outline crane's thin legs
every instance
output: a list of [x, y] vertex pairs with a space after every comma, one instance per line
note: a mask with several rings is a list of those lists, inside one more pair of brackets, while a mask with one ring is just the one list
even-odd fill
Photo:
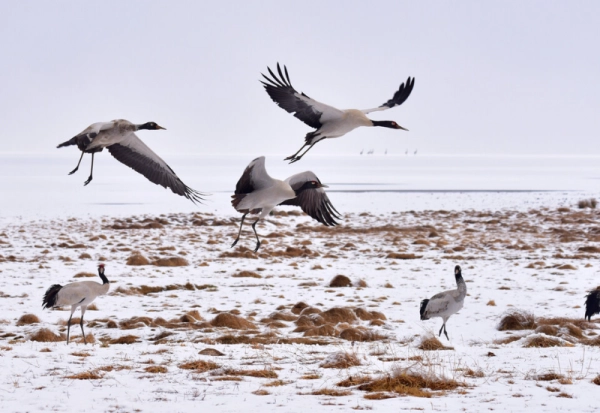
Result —
[[255, 227], [259, 220], [260, 220], [260, 216], [252, 225], [252, 227], [254, 231], [256, 238], [257, 242], [256, 247], [254, 251], [255, 252], [257, 252], [260, 247], [261, 244], [256, 231]]
[[239, 231], [237, 237], [231, 246], [232, 247], [234, 247], [237, 243], [239, 240], [241, 234], [243, 223], [245, 218], [248, 213], [245, 213], [242, 217], [240, 226]]
[[94, 153], [92, 153], [91, 169], [89, 178], [85, 181], [84, 186], [88, 185], [92, 180], [93, 178], [93, 173], [94, 157]]
[[82, 151], [82, 153], [80, 157], [79, 161], [75, 169], [70, 172], [69, 175], [71, 175], [75, 173], [78, 169], [82, 160], [83, 156], [86, 153]]
[[81, 307], [81, 314], [80, 325], [82, 332], [84, 343], [87, 344], [87, 342], [83, 326], [84, 318], [85, 308]]
[[286, 160], [290, 160], [290, 164], [298, 161], [317, 143], [320, 141], [316, 141], [316, 142], [310, 145], [301, 155], [297, 156], [296, 155], [306, 146], [308, 146], [306, 144], [295, 154], [285, 159]]
[[294, 162], [296, 159], [297, 161], [296, 156], [309, 144], [305, 143], [296, 153], [292, 155], [285, 158], [284, 160], [291, 160], [290, 164], [291, 163]]
[[71, 314], [68, 321], [67, 339], [67, 345], [69, 344], [70, 330], [72, 316], [75, 310], [75, 308], [73, 308], [71, 312]]
[[447, 332], [446, 327], [445, 321], [442, 325], [442, 327], [440, 329], [438, 336], [441, 336], [442, 331], [442, 329], [444, 333], [448, 341], [449, 339]]

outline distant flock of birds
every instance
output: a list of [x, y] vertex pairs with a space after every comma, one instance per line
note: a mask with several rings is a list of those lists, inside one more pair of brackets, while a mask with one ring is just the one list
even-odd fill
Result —
[[[235, 246], [240, 238], [244, 221], [248, 214], [259, 214], [252, 227], [256, 240], [255, 253], [260, 247], [261, 243], [255, 228], [257, 223], [264, 218], [278, 205], [290, 205], [297, 206], [314, 219], [327, 226], [337, 226], [340, 214], [331, 203], [318, 176], [310, 171], [295, 174], [282, 181], [269, 176], [265, 167], [265, 157], [261, 156], [250, 162], [237, 183], [231, 204], [242, 216], [239, 231], [231, 247]], [[394, 121], [378, 121], [369, 119], [366, 115], [372, 112], [387, 110], [405, 102], [412, 92], [415, 79], [410, 77], [404, 82], [389, 100], [377, 107], [363, 110], [353, 109], [341, 110], [313, 99], [293, 87], [286, 67], [277, 64], [277, 74], [267, 67], [270, 77], [263, 74], [262, 83], [267, 93], [276, 104], [315, 130], [306, 134], [302, 147], [292, 155], [284, 158], [292, 163], [299, 161], [317, 143], [325, 139], [338, 138], [361, 126], [371, 127], [375, 126], [408, 131]], [[140, 130], [157, 130], [166, 129], [153, 122], [135, 124], [123, 119], [94, 123], [69, 140], [58, 145], [58, 148], [75, 145], [82, 152], [77, 165], [69, 174], [73, 174], [78, 170], [85, 153], [92, 154], [90, 175], [83, 185], [87, 185], [93, 180], [93, 169], [94, 155], [106, 148], [114, 158], [145, 176], [148, 180], [196, 203], [201, 203], [207, 195], [185, 185], [168, 164], [145, 144], [135, 133]], [[83, 322], [85, 311], [95, 298], [108, 292], [109, 282], [105, 275], [105, 265], [100, 263], [97, 270], [103, 284], [91, 281], [74, 282], [63, 286], [55, 284], [48, 289], [43, 298], [43, 308], [71, 306], [71, 312], [67, 325], [67, 345], [69, 342], [71, 319], [76, 309], [81, 308], [80, 327], [86, 344]], [[455, 268], [456, 289], [443, 292], [421, 302], [420, 307], [421, 320], [440, 317], [443, 321], [439, 336], [444, 332], [447, 339], [446, 321], [463, 307], [467, 289], [458, 264]], [[586, 319], [600, 312], [600, 290], [590, 292], [586, 300]]]

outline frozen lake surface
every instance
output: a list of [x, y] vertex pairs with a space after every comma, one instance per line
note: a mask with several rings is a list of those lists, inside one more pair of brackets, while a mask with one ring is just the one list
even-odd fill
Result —
[[[309, 156], [290, 166], [279, 155], [267, 156], [267, 169], [271, 176], [281, 179], [305, 170], [312, 170], [328, 185], [331, 200], [340, 212], [383, 212], [432, 209], [480, 209], [525, 208], [573, 203], [586, 196], [597, 196], [600, 176], [600, 156], [495, 156], [489, 155], [454, 156], [410, 155]], [[245, 167], [255, 157], [251, 155], [165, 155], [164, 159], [187, 185], [199, 191], [212, 194], [203, 206], [194, 206], [191, 202], [149, 182], [144, 177], [120, 163], [104, 152], [96, 155], [94, 179], [86, 188], [82, 185], [89, 175], [90, 156], [86, 155], [78, 172], [70, 177], [66, 174], [75, 167], [80, 152], [73, 150], [47, 154], [0, 154], [0, 183], [3, 187], [0, 208], [2, 217], [13, 217], [127, 215], [147, 213], [191, 212], [196, 211], [235, 214], [230, 204], [230, 196]]]

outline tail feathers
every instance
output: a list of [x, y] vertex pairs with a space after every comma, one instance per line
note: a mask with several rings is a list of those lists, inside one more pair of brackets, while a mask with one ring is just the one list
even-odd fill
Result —
[[426, 308], [428, 304], [429, 300], [430, 299], [425, 299], [421, 301], [420, 308], [420, 312], [421, 320], [427, 320], [428, 318], [425, 314]]
[[590, 321], [592, 316], [600, 313], [600, 290], [596, 290], [590, 292], [586, 297], [586, 311], [584, 319]]
[[44, 295], [43, 299], [43, 303], [42, 305], [43, 309], [51, 308], [55, 306], [56, 306], [57, 300], [57, 296], [59, 292], [63, 287], [60, 285], [57, 284], [53, 285], [48, 289]]
[[73, 137], [73, 138], [58, 145], [57, 148], [65, 147], [66, 146], [77, 145], [77, 137]]

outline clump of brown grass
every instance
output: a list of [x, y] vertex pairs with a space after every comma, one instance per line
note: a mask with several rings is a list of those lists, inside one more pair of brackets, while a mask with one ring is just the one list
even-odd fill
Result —
[[278, 375], [275, 371], [267, 369], [256, 370], [252, 369], [243, 370], [233, 369], [225, 369], [222, 373], [227, 375], [234, 376], [244, 376], [260, 378], [266, 378], [277, 379]]
[[322, 389], [315, 390], [308, 394], [315, 395], [319, 395], [330, 396], [334, 397], [347, 396], [352, 394], [352, 392], [348, 390], [340, 390], [328, 388], [320, 388]]
[[262, 278], [262, 276], [257, 273], [250, 271], [242, 271], [238, 273], [232, 275], [232, 277], [237, 278]]
[[388, 259], [400, 259], [405, 260], [414, 259], [418, 259], [422, 258], [422, 255], [416, 255], [412, 253], [387, 253], [389, 254], [385, 257]]
[[495, 344], [500, 344], [498, 345], [508, 344], [512, 343], [512, 342], [520, 340], [522, 338], [520, 336], [516, 336], [512, 335], [501, 339], [497, 339], [492, 342]]
[[448, 347], [444, 346], [438, 338], [432, 335], [430, 335], [423, 338], [419, 344], [417, 348], [427, 351], [450, 350], [454, 348]]
[[202, 350], [197, 354], [203, 355], [212, 356], [224, 356], [225, 354], [213, 348], [206, 348]]
[[480, 369], [476, 370], [474, 370], [470, 368], [469, 368], [464, 371], [464, 375], [467, 377], [476, 378], [480, 378], [485, 377], [485, 373], [481, 370]]
[[547, 381], [560, 380], [564, 378], [564, 375], [553, 372], [547, 372], [549, 373], [538, 374], [540, 375], [529, 376], [525, 378], [528, 378], [538, 381]]
[[328, 368], [345, 369], [351, 367], [358, 366], [362, 364], [360, 360], [356, 354], [348, 352], [340, 352], [332, 354], [323, 361], [319, 366], [323, 368]]
[[370, 376], [366, 376], [361, 375], [357, 376], [351, 376], [337, 383], [336, 382], [336, 386], [343, 387], [353, 387], [362, 384], [371, 382], [373, 380]]
[[100, 379], [104, 376], [96, 370], [92, 370], [90, 371], [84, 372], [72, 375], [66, 376], [65, 377], [65, 378], [78, 380], [96, 380]]
[[257, 327], [255, 324], [249, 321], [242, 317], [229, 313], [219, 313], [214, 319], [210, 321], [210, 324], [215, 327], [225, 327], [233, 329], [243, 330], [248, 329], [256, 329]]
[[40, 322], [39, 318], [36, 315], [32, 314], [23, 314], [19, 319], [16, 324], [18, 326], [36, 324]]
[[581, 209], [589, 208], [591, 209], [595, 209], [597, 205], [597, 201], [595, 198], [591, 198], [589, 199], [583, 199], [578, 201], [578, 208]]
[[494, 300], [489, 300], [487, 304], [485, 305], [490, 306], [496, 306], [496, 304]]
[[201, 360], [196, 360], [183, 363], [177, 366], [181, 369], [190, 370], [194, 370], [195, 372], [202, 373], [207, 371], [219, 369], [221, 366], [213, 362], [200, 359]]
[[184, 258], [180, 257], [171, 257], [167, 258], [160, 258], [152, 262], [152, 265], [162, 267], [170, 267], [189, 266], [189, 262]]
[[151, 373], [167, 373], [168, 371], [167, 367], [163, 366], [152, 365], [145, 368], [144, 371]]
[[313, 380], [320, 379], [322, 376], [318, 373], [308, 373], [301, 376], [300, 379], [307, 380]]
[[341, 322], [350, 323], [354, 323], [358, 320], [353, 310], [348, 308], [342, 307], [335, 307], [323, 312], [319, 314], [326, 322], [331, 323], [343, 323]]
[[336, 275], [330, 282], [329, 287], [351, 287], [352, 283], [349, 277], [339, 274], [341, 275]]
[[558, 329], [556, 326], [550, 325], [540, 325], [535, 329], [535, 333], [539, 333], [544, 334], [548, 336], [556, 336], [558, 333]]
[[126, 265], [135, 266], [139, 266], [150, 265], [150, 261], [140, 253], [134, 253], [128, 259], [127, 258]]
[[73, 278], [89, 278], [96, 277], [97, 275], [93, 273], [87, 272], [80, 272], [73, 276]]
[[42, 328], [33, 334], [30, 338], [31, 341], [42, 342], [57, 342], [66, 340], [66, 335], [62, 334], [58, 335], [46, 328]]
[[265, 387], [275, 387], [284, 386], [293, 383], [292, 381], [287, 381], [279, 379], [264, 384]]
[[363, 328], [351, 328], [353, 327], [342, 330], [340, 334], [340, 338], [350, 341], [358, 341], [362, 342], [371, 341], [375, 341], [385, 339], [385, 337], [373, 331]]
[[[303, 335], [306, 337], [315, 336], [329, 336], [333, 337], [337, 336], [339, 332], [334, 325], [330, 324], [327, 324], [316, 327], [308, 328], [305, 330]], [[297, 331], [297, 329], [293, 331]]]
[[192, 310], [187, 312], [187, 313], [180, 317], [180, 321], [183, 322], [192, 323], [203, 320], [198, 310]]
[[354, 313], [362, 320], [367, 321], [375, 320], [376, 319], [383, 320], [387, 320], [387, 318], [383, 313], [375, 311], [369, 311], [363, 308], [359, 307], [359, 308], [354, 309]]
[[565, 392], [562, 392], [558, 394], [557, 397], [566, 398], [573, 398], [573, 396]]
[[132, 344], [136, 342], [139, 338], [138, 336], [132, 335], [126, 335], [115, 339], [111, 339], [108, 344]]
[[592, 381], [592, 383], [600, 386], [600, 374], [596, 376]]
[[465, 385], [449, 378], [435, 376], [430, 374], [424, 375], [421, 372], [406, 371], [398, 371], [393, 374], [359, 386], [357, 389], [372, 392], [391, 392], [403, 395], [428, 398], [434, 394], [431, 391], [444, 391], [453, 390]]
[[497, 328], [499, 331], [514, 330], [521, 330], [534, 329], [536, 326], [535, 320], [533, 314], [525, 311], [517, 310], [510, 310], [502, 317], [499, 324]]
[[309, 307], [309, 305], [302, 301], [297, 303], [291, 308], [291, 313], [299, 315], [302, 311], [303, 309]]
[[372, 393], [367, 393], [364, 397], [365, 399], [372, 400], [380, 400], [398, 397], [396, 395], [392, 393], [382, 392], [374, 392]]
[[258, 389], [254, 391], [251, 393], [257, 395], [262, 396], [271, 394], [270, 392], [264, 389]]

